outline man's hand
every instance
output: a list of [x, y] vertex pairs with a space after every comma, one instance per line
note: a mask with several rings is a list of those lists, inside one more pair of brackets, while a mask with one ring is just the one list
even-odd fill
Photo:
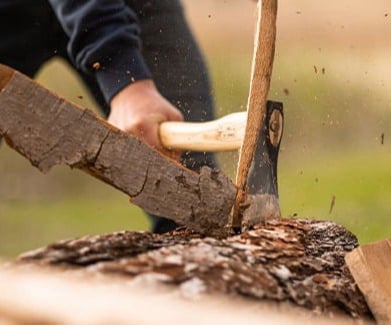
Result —
[[172, 157], [173, 153], [163, 147], [160, 141], [159, 134], [159, 123], [166, 121], [182, 121], [183, 117], [182, 113], [165, 99], [158, 91], [152, 80], [140, 80], [128, 86], [114, 96], [111, 102], [111, 112], [108, 118], [108, 122], [120, 129], [130, 134], [134, 135], [151, 146]]

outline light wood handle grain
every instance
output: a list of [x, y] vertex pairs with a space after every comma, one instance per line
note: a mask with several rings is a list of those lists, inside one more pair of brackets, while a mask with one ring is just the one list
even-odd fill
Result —
[[238, 150], [242, 143], [246, 126], [247, 112], [239, 112], [227, 115], [219, 119], [207, 122], [163, 122], [160, 126], [159, 132], [161, 141], [164, 146], [169, 149], [199, 151], [229, 151]]

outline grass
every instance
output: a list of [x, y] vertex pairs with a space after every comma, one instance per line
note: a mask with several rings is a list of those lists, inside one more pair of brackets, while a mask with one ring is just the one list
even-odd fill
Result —
[[57, 200], [51, 200], [43, 199], [30, 202], [17, 201], [3, 202], [1, 209], [0, 225], [1, 223], [0, 251], [2, 256], [13, 256], [27, 250], [42, 246], [57, 240], [90, 234], [97, 234], [122, 230], [143, 230], [148, 229], [149, 223], [140, 209], [128, 203], [126, 199], [119, 197], [110, 197], [103, 200], [91, 199], [70, 196]]
[[[306, 158], [286, 160], [283, 154], [280, 161], [279, 181], [281, 205], [284, 216], [295, 215], [317, 219], [332, 220], [344, 225], [359, 237], [361, 244], [389, 237], [391, 230], [389, 198], [391, 194], [391, 154], [379, 150], [374, 152], [352, 152]], [[21, 252], [64, 238], [128, 229], [141, 230], [148, 229], [149, 225], [148, 221], [140, 210], [129, 203], [125, 196], [98, 182], [76, 172], [64, 168], [47, 175], [48, 181], [41, 193], [32, 197], [22, 197], [0, 201], [0, 255], [13, 256]], [[62, 179], [68, 179], [60, 193], [55, 194], [51, 193], [51, 188]], [[335, 195], [335, 206], [329, 214], [331, 200]], [[84, 184], [76, 190], [73, 182]]]
[[[391, 236], [391, 209], [389, 202], [391, 195], [391, 154], [382, 150], [369, 152], [343, 152], [334, 155], [318, 156], [308, 159], [298, 159], [291, 162], [281, 162], [279, 180], [280, 192], [283, 214], [310, 217], [317, 219], [332, 220], [344, 225], [358, 237], [361, 243], [365, 243], [382, 239]], [[330, 214], [331, 201], [334, 196], [335, 202]]]
[[2, 177], [0, 184], [0, 256], [13, 256], [20, 253], [49, 243], [61, 239], [89, 234], [95, 234], [121, 230], [145, 230], [149, 228], [149, 222], [142, 211], [130, 203], [128, 197], [107, 185], [79, 171], [63, 166], [55, 168], [46, 175], [42, 174], [35, 169], [23, 158], [4, 145], [0, 149], [0, 173]]
[[[381, 72], [370, 70], [369, 75], [364, 71], [367, 67], [360, 69], [359, 59], [341, 55], [338, 51], [323, 56], [321, 61], [317, 54], [295, 49], [285, 49], [284, 53], [289, 51], [289, 55], [280, 55], [276, 57], [270, 94], [270, 98], [284, 102], [285, 111], [285, 126], [279, 170], [279, 187], [283, 216], [294, 215], [322, 219], [333, 220], [344, 225], [357, 236], [362, 244], [391, 236], [391, 209], [389, 202], [391, 195], [391, 148], [389, 140], [381, 144], [380, 136], [391, 128], [391, 117], [388, 109], [390, 98], [388, 93], [381, 87], [369, 86], [382, 79]], [[210, 57], [211, 67], [220, 114], [240, 109], [245, 105], [248, 89], [248, 79], [250, 67], [248, 54], [240, 53], [224, 55], [221, 53]], [[220, 156], [223, 168], [233, 177], [232, 154], [224, 154]], [[335, 204], [330, 214], [331, 199], [335, 196]], [[382, 53], [376, 53], [376, 57], [381, 58]], [[382, 66], [380, 59], [375, 66]], [[345, 67], [340, 64], [347, 60]]]

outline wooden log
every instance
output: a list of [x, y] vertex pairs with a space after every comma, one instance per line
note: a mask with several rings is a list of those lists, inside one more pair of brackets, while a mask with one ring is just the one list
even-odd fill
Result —
[[364, 295], [378, 324], [391, 324], [391, 239], [361, 246], [357, 248], [348, 254], [345, 259], [350, 271], [358, 286]]
[[103, 181], [129, 195], [131, 201], [150, 213], [169, 218], [178, 223], [204, 233], [211, 233], [221, 230], [228, 222], [228, 218], [237, 189], [226, 176], [219, 171], [203, 168], [199, 174], [187, 169], [131, 136], [113, 127], [87, 109], [82, 109], [49, 91], [23, 75], [7, 67], [0, 65], [0, 134], [12, 148], [16, 150], [29, 160], [36, 167], [45, 172], [56, 165], [63, 164], [80, 169]]
[[137, 281], [130, 281], [123, 278], [99, 274], [80, 274], [50, 270], [34, 267], [0, 267], [0, 324], [119, 324], [186, 324], [190, 325], [207, 324], [214, 325], [218, 324], [235, 325], [243, 323], [247, 325], [268, 324], [287, 324], [298, 325], [307, 324], [311, 321], [321, 325], [345, 324], [349, 319], [341, 317], [326, 318], [321, 315], [310, 314], [305, 310], [287, 304], [263, 303], [248, 299], [242, 299], [218, 295], [198, 296], [194, 297], [185, 296], [173, 286], [168, 288], [161, 284], [153, 282], [153, 278], [147, 276]]
[[134, 281], [148, 275], [159, 283], [176, 287], [189, 296], [199, 295], [220, 294], [263, 302], [289, 303], [320, 314], [333, 315], [343, 314], [352, 317], [371, 317], [370, 312], [364, 298], [354, 282], [344, 261], [345, 254], [358, 246], [356, 237], [341, 226], [331, 222], [291, 219], [272, 220], [266, 225], [259, 225], [239, 235], [218, 239], [204, 237], [197, 233], [184, 229], [179, 229], [171, 233], [160, 235], [143, 232], [130, 232], [126, 231], [97, 236], [90, 236], [57, 242], [46, 247], [22, 255], [18, 261], [21, 265], [48, 266], [55, 269], [81, 273], [90, 276], [101, 273], [111, 277], [119, 276]]

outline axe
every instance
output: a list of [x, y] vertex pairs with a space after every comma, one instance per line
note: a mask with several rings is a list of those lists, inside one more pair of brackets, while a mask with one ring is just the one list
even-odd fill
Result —
[[[207, 150], [227, 150], [240, 148], [239, 161], [236, 178], [237, 192], [231, 215], [231, 225], [234, 231], [240, 231], [243, 226], [264, 221], [271, 218], [277, 218], [281, 216], [278, 198], [277, 175], [277, 162], [280, 143], [282, 135], [283, 119], [282, 103], [267, 101], [271, 78], [275, 51], [276, 27], [278, 0], [258, 0], [258, 18], [256, 28], [250, 88], [246, 114], [238, 113], [225, 117], [220, 120], [202, 125], [192, 125], [168, 124], [161, 129], [161, 137], [163, 142], [168, 147], [180, 149]], [[182, 139], [176, 142], [173, 138]], [[188, 133], [194, 136], [187, 137]]]
[[[277, 177], [277, 166], [279, 150], [283, 132], [283, 104], [275, 101], [267, 101], [265, 110], [266, 116], [258, 135], [255, 151], [247, 179], [248, 189], [247, 201], [243, 209], [243, 220], [245, 226], [281, 216], [279, 204]], [[225, 116], [219, 119], [207, 122], [162, 122], [159, 132], [161, 141], [167, 149], [221, 152], [239, 150], [243, 142], [248, 112], [237, 112]]]

